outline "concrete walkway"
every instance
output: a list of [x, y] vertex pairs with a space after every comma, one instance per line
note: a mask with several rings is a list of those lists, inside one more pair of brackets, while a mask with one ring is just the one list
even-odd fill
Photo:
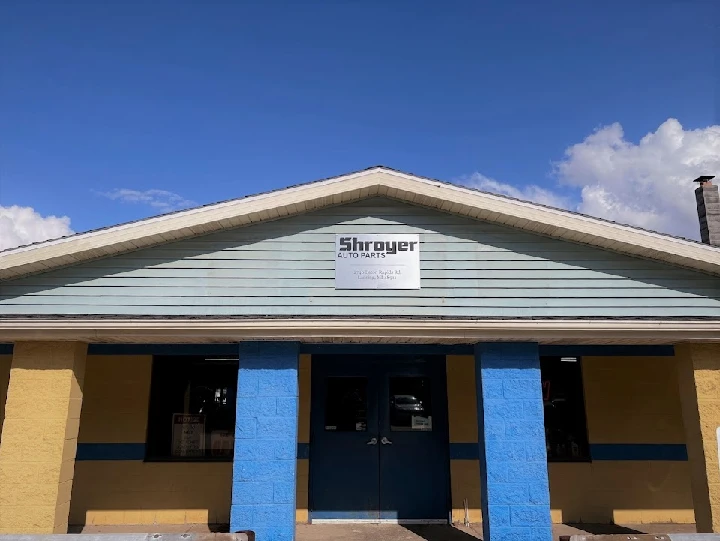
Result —
[[[474, 541], [482, 538], [481, 525], [462, 526], [404, 525], [324, 525], [297, 525], [296, 534], [297, 541], [334, 541], [340, 539], [345, 541]], [[663, 533], [695, 533], [694, 525], [674, 524], [622, 525], [584, 525], [577, 527], [562, 524], [553, 526], [554, 539], [558, 539], [560, 535], [569, 535], [587, 533], [599, 534], [646, 533], [654, 534]]]
[[[421, 526], [409, 525], [374, 525], [370, 524], [316, 525], [297, 524], [296, 529], [296, 541], [335, 541], [340, 539], [347, 541], [472, 541], [482, 538], [480, 525], [462, 526], [457, 527], [432, 525]], [[573, 526], [561, 524], [553, 526], [554, 540], [563, 535], [588, 533], [595, 534], [618, 534], [647, 533], [651, 534], [670, 533], [695, 533], [695, 525], [681, 524], [611, 525], [605, 524], [586, 524]], [[81, 527], [71, 527], [71, 533], [199, 533], [211, 531], [228, 531], [227, 526], [209, 527], [205, 524], [190, 525], [125, 526], [97, 525], [88, 525]]]

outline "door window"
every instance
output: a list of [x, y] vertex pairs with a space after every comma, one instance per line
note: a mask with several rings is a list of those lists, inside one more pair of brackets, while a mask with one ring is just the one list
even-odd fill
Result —
[[361, 377], [330, 377], [326, 379], [325, 426], [325, 431], [348, 432], [367, 432], [367, 378]]
[[389, 383], [389, 397], [388, 401], [390, 425], [391, 431], [432, 431], [432, 408], [430, 379], [426, 377], [391, 377]]

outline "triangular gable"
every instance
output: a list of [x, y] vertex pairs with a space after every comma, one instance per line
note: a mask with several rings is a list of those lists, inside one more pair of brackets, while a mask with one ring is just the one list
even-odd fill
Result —
[[[303, 318], [414, 317], [454, 319], [597, 318], [720, 318], [720, 280], [709, 275], [536, 234], [380, 197], [325, 208], [286, 218], [204, 235], [91, 261], [0, 283], [0, 318], [162, 318]], [[417, 266], [420, 284], [378, 289], [353, 280], [353, 265], [338, 272], [338, 263], [360, 261], [363, 255], [377, 255], [374, 247], [353, 248], [359, 259], [337, 257], [338, 236], [351, 239], [357, 235], [418, 237]], [[366, 258], [360, 269], [395, 269], [397, 262]], [[351, 279], [339, 285], [337, 277]]]
[[4, 280], [98, 258], [119, 254], [172, 241], [303, 213], [314, 210], [376, 196], [381, 196], [489, 222], [501, 224], [550, 237], [586, 244], [626, 254], [655, 260], [720, 275], [720, 248], [545, 206], [416, 176], [383, 167], [375, 167], [363, 171], [244, 198], [227, 201], [9, 250], [0, 253], [0, 279]]

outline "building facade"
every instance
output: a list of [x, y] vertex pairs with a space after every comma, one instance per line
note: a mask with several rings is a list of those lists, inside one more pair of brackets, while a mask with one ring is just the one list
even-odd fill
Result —
[[[550, 539], [552, 522], [697, 522], [698, 531], [720, 531], [720, 248], [376, 167], [352, 174], [1, 252], [0, 256], [0, 533], [60, 532], [87, 524], [227, 524], [232, 531], [253, 530], [259, 541], [293, 539], [295, 522], [482, 522], [486, 539]], [[699, 195], [715, 198], [718, 188], [706, 184]], [[712, 203], [703, 222], [713, 231]]]

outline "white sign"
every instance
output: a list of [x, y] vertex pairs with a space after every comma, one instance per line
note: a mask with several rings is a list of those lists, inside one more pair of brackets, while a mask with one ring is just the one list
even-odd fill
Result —
[[411, 419], [411, 430], [419, 430], [432, 431], [432, 417], [412, 416]]
[[215, 430], [210, 433], [210, 442], [211, 456], [221, 456], [230, 457], [233, 455], [234, 443], [234, 432], [229, 430]]
[[335, 289], [420, 289], [420, 245], [419, 234], [362, 234], [360, 235], [336, 235]]
[[205, 416], [192, 414], [173, 414], [172, 451], [172, 456], [179, 457], [189, 457], [204, 456], [205, 452]]

